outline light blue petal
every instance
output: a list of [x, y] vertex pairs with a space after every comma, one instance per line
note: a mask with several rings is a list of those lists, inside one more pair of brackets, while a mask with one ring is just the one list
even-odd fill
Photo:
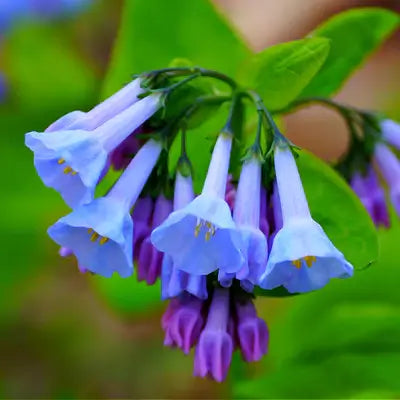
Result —
[[152, 242], [157, 249], [169, 255], [173, 260], [174, 265], [181, 270], [197, 275], [204, 275], [212, 272], [218, 268], [227, 272], [236, 272], [241, 266], [243, 262], [243, 258], [241, 252], [241, 237], [239, 232], [235, 229], [217, 229], [214, 236], [207, 241], [205, 239], [205, 232], [203, 229], [197, 237], [195, 235], [195, 228], [197, 224], [197, 217], [187, 213], [186, 208], [174, 212], [157, 228], [152, 233], [151, 238]]
[[[353, 276], [353, 268], [345, 259], [342, 253], [338, 251], [326, 235], [320, 225], [311, 219], [307, 218], [294, 220], [290, 223], [285, 225], [277, 234], [274, 239], [266, 270], [260, 280], [260, 287], [267, 289], [272, 289], [282, 285], [290, 292], [305, 292], [318, 289], [324, 286], [333, 278], [345, 278]], [[308, 256], [315, 256], [317, 260], [308, 267], [303, 259]], [[295, 260], [301, 260], [301, 266], [299, 269], [291, 262]]]
[[[109, 278], [114, 272], [118, 272], [122, 277], [130, 276], [133, 271], [132, 253], [133, 233], [133, 223], [130, 214], [122, 207], [121, 203], [111, 198], [99, 198], [88, 204], [79, 207], [71, 213], [61, 219], [48, 229], [48, 234], [59, 245], [69, 248], [76, 256], [80, 265], [84, 265], [88, 270]], [[99, 234], [110, 239], [105, 244], [100, 245], [99, 241], [94, 242], [90, 241], [91, 235], [88, 231], [89, 227]]]
[[[94, 191], [97, 184], [107, 162], [107, 154], [104, 150], [94, 134], [86, 131], [75, 130], [73, 131], [59, 131], [48, 133], [30, 132], [25, 137], [25, 143], [34, 153], [34, 163], [38, 173], [45, 185], [53, 188], [60, 193], [68, 205], [74, 207], [88, 202], [92, 200]], [[77, 173], [74, 175], [70, 174], [65, 174], [64, 170], [66, 166], [70, 167]], [[64, 159], [65, 163], [57, 164], [59, 159]]]

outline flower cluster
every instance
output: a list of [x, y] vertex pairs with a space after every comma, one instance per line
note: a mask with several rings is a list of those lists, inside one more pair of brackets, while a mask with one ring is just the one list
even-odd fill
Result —
[[381, 139], [374, 145], [373, 157], [365, 175], [359, 173], [355, 173], [351, 182], [352, 187], [364, 205], [376, 226], [380, 226], [389, 227], [390, 223], [388, 209], [383, 188], [380, 183], [376, 171], [380, 173], [388, 187], [391, 202], [397, 214], [400, 215], [400, 162], [389, 146], [393, 146], [396, 149], [400, 149], [400, 125], [390, 119], [386, 119], [380, 122], [381, 134]]
[[[233, 351], [238, 348], [246, 362], [258, 361], [268, 350], [268, 330], [264, 321], [258, 317], [253, 301], [255, 287], [266, 291], [281, 287], [290, 293], [302, 293], [322, 288], [333, 278], [346, 278], [352, 276], [353, 268], [326, 235], [321, 226], [312, 218], [296, 164], [292, 146], [277, 129], [267, 110], [260, 107], [260, 101], [253, 92], [232, 90], [231, 96], [216, 96], [211, 101], [231, 101], [232, 107], [228, 121], [217, 137], [201, 193], [197, 194], [193, 190], [191, 166], [185, 147], [187, 119], [192, 115], [194, 105], [210, 101], [210, 97], [203, 96], [167, 121], [171, 93], [199, 76], [213, 77], [231, 84], [228, 78], [205, 69], [171, 68], [141, 75], [111, 97], [88, 112], [74, 111], [56, 121], [44, 132], [31, 132], [26, 135], [26, 145], [33, 151], [36, 170], [44, 183], [58, 191], [73, 211], [48, 229], [49, 236], [61, 247], [60, 255], [75, 254], [81, 270], [110, 277], [116, 272], [124, 278], [132, 275], [135, 263], [137, 267], [137, 278], [151, 284], [161, 277], [162, 298], [170, 301], [161, 323], [165, 333], [165, 345], [179, 348], [186, 354], [194, 347], [194, 374], [202, 377], [209, 376], [218, 381], [223, 380], [228, 371]], [[232, 168], [231, 151], [235, 145], [235, 131], [231, 129], [237, 102], [253, 99], [260, 119], [254, 143], [244, 154], [239, 177], [231, 176]], [[105, 195], [96, 198], [95, 191], [98, 183], [112, 167], [122, 170], [122, 174]], [[167, 155], [179, 131], [181, 135], [181, 156], [173, 176], [168, 169]], [[270, 148], [262, 150], [260, 134], [268, 135], [272, 129], [273, 135]], [[265, 172], [266, 165], [270, 165], [270, 171]]]

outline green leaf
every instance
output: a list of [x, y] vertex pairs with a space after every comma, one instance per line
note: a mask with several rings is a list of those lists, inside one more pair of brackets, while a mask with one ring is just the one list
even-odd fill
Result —
[[399, 15], [386, 9], [376, 8], [357, 8], [339, 14], [333, 17], [318, 27], [315, 31], [310, 34], [314, 37], [323, 37], [331, 39], [331, 49], [328, 57], [324, 65], [304, 90], [300, 97], [321, 96], [330, 96], [340, 89], [343, 83], [366, 58], [372, 52], [379, 47], [396, 28], [399, 27], [400, 19]]
[[121, 26], [105, 85], [104, 95], [108, 95], [112, 93], [128, 80], [132, 73], [138, 73], [152, 69], [165, 68], [173, 58], [187, 58], [197, 65], [234, 75], [239, 65], [251, 52], [221, 14], [217, 12], [209, 0], [193, 1], [171, 0], [167, 1], [151, 0], [126, 0], [125, 4]]
[[323, 227], [328, 236], [339, 250], [343, 253], [348, 261], [356, 268], [363, 268], [375, 261], [378, 253], [377, 236], [375, 227], [367, 212], [356, 195], [342, 177], [324, 162], [305, 151], [300, 151], [297, 163], [307, 198], [313, 218]]
[[68, 40], [62, 29], [56, 26], [35, 24], [31, 24], [18, 26], [11, 34], [6, 43], [3, 56], [7, 59], [7, 68], [6, 72], [11, 84], [11, 93], [19, 104], [27, 110], [41, 113], [43, 109], [61, 111], [83, 107], [94, 102], [97, 95], [97, 81], [93, 70], [72, 46], [72, 42]]
[[260, 93], [267, 108], [271, 110], [275, 110], [283, 108], [296, 98], [322, 66], [328, 56], [330, 44], [328, 39], [320, 38], [313, 38], [294, 41], [273, 46], [268, 48], [254, 56], [244, 68], [243, 74], [249, 75], [247, 78], [247, 84], [252, 87]]

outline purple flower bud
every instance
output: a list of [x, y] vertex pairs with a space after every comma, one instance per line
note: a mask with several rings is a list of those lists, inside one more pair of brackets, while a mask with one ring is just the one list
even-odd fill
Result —
[[399, 150], [400, 150], [400, 124], [393, 121], [394, 120], [387, 119], [381, 122], [382, 135], [382, 138], [389, 144], [395, 147]]
[[170, 347], [179, 347], [185, 354], [189, 353], [191, 348], [197, 341], [204, 323], [202, 312], [203, 302], [200, 300], [192, 296], [186, 296], [174, 300], [171, 307], [167, 308], [166, 315], [162, 320], [162, 325], [165, 332], [165, 336], [164, 345]]
[[274, 156], [276, 177], [280, 200], [280, 207], [282, 212], [283, 226], [277, 233], [273, 242], [266, 269], [260, 280], [260, 286], [265, 289], [271, 289], [282, 285], [290, 292], [305, 292], [318, 289], [326, 285], [331, 278], [346, 278], [352, 276], [353, 268], [345, 259], [342, 253], [336, 249], [319, 224], [312, 219], [300, 177], [291, 149], [287, 146], [278, 147], [275, 150]]
[[382, 144], [375, 145], [374, 158], [378, 166], [380, 171], [389, 187], [391, 201], [398, 215], [400, 215], [400, 163], [396, 156], [386, 145]]
[[[25, 143], [34, 153], [34, 163], [38, 173], [44, 183], [60, 192], [64, 199], [71, 207], [90, 202], [93, 198], [95, 188], [103, 171], [107, 164], [109, 153], [113, 150], [137, 128], [155, 113], [160, 106], [158, 95], [150, 95], [121, 112], [94, 130], [78, 129], [74, 125], [82, 123], [79, 118], [65, 129], [48, 132], [31, 132], [25, 135]], [[60, 119], [58, 124], [67, 122]], [[50, 129], [54, 129], [54, 125]]]
[[386, 227], [390, 226], [389, 214], [386, 203], [384, 190], [379, 183], [378, 177], [372, 167], [370, 166], [365, 177], [357, 173], [354, 174], [351, 181], [351, 187], [357, 195], [370, 215], [375, 225], [378, 226], [382, 225]]
[[[161, 268], [163, 256], [162, 253], [155, 249], [151, 242], [149, 235], [142, 243], [138, 259], [138, 270], [137, 272], [139, 281], [145, 280], [148, 285], [153, 285], [161, 273]], [[162, 194], [157, 198], [154, 209], [152, 228], [154, 229], [164, 221], [172, 211], [172, 202], [165, 198]]]
[[229, 312], [229, 289], [215, 289], [209, 311], [206, 325], [200, 335], [198, 343], [196, 347], [194, 363], [194, 375], [202, 377], [210, 376], [215, 380], [219, 382], [223, 381], [227, 374], [231, 361], [233, 350], [233, 341], [228, 332]]
[[134, 225], [133, 245], [135, 257], [137, 257], [140, 253], [140, 249], [143, 242], [151, 233], [151, 218], [153, 210], [153, 200], [149, 197], [144, 197], [138, 199], [134, 206], [132, 214], [132, 218]]
[[123, 277], [131, 276], [133, 269], [132, 251], [133, 239], [133, 224], [130, 212], [132, 206], [138, 198], [150, 174], [156, 163], [162, 147], [160, 143], [150, 139], [139, 151], [116, 183], [105, 197], [95, 199], [91, 203], [80, 206], [71, 213], [61, 219], [48, 229], [48, 233], [53, 240], [60, 245], [71, 249], [78, 259], [78, 263], [94, 273], [109, 277], [116, 271]]
[[269, 335], [267, 325], [262, 319], [258, 317], [254, 304], [250, 301], [243, 303], [236, 301], [236, 310], [238, 322], [237, 325], [237, 332], [240, 349], [244, 360], [248, 362], [252, 362], [260, 360], [267, 352]]
[[233, 221], [228, 204], [224, 201], [232, 140], [231, 135], [221, 134], [214, 148], [206, 179], [203, 188], [202, 194], [195, 199], [182, 209], [175, 210], [163, 224], [152, 232], [151, 238], [153, 243], [160, 251], [164, 252], [172, 258], [175, 266], [187, 272], [199, 275], [205, 275], [212, 272], [218, 268], [227, 272], [236, 272], [242, 267], [243, 259], [240, 249], [241, 245], [241, 238]]

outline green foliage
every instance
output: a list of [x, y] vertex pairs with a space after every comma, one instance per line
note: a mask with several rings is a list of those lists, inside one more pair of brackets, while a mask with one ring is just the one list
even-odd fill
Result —
[[398, 246], [399, 224], [390, 231], [380, 231], [379, 236], [382, 253], [378, 265], [350, 279], [333, 282], [323, 290], [281, 301], [286, 301], [287, 312], [281, 313], [281, 318], [271, 326], [271, 354], [264, 359], [265, 375], [255, 378], [248, 376], [234, 386], [234, 394], [236, 398], [345, 398], [395, 398], [400, 390], [400, 383], [397, 377], [400, 358], [400, 295], [397, 287], [400, 276], [397, 259], [393, 255]]
[[245, 68], [246, 72], [249, 76], [246, 77], [248, 85], [256, 90], [262, 97], [265, 105], [271, 111], [283, 108], [296, 98], [319, 70], [324, 63], [329, 53], [330, 44], [328, 39], [320, 38], [311, 38], [281, 44], [270, 47], [252, 57], [250, 64]]
[[188, 59], [197, 65], [234, 75], [240, 63], [250, 55], [250, 51], [244, 43], [228, 24], [224, 17], [217, 12], [209, 0], [193, 1], [171, 0], [167, 1], [151, 0], [130, 0], [125, 2], [120, 30], [115, 46], [111, 64], [106, 81], [104, 91], [105, 96], [111, 94], [127, 81], [132, 73], [138, 73], [153, 69], [164, 68], [170, 64], [171, 60], [179, 57]]
[[399, 27], [400, 21], [399, 15], [386, 9], [378, 8], [356, 8], [339, 14], [333, 17], [319, 26], [315, 31], [310, 34], [314, 37], [323, 37], [331, 39], [331, 49], [328, 57], [324, 65], [304, 90], [300, 97], [321, 96], [330, 96], [335, 93], [354, 70], [366, 59], [368, 55], [379, 47], [395, 29]]
[[72, 42], [68, 41], [62, 29], [56, 26], [35, 24], [24, 25], [14, 30], [11, 34], [4, 50], [7, 64], [7, 72], [12, 89], [11, 93], [25, 110], [37, 111], [50, 108], [60, 110], [82, 106], [95, 101], [95, 92], [97, 88], [96, 78], [92, 69], [72, 46]]

